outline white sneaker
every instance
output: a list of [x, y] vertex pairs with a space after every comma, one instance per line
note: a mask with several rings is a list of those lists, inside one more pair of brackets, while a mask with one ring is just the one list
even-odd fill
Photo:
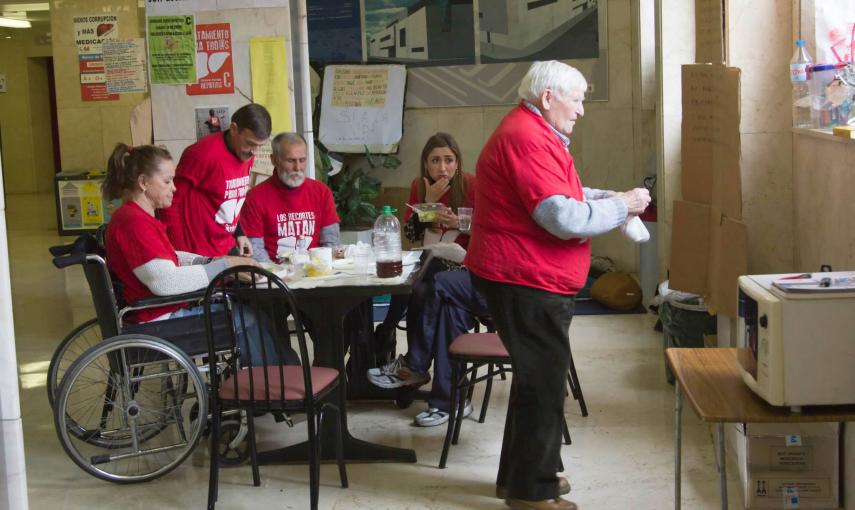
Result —
[[413, 371], [408, 365], [403, 355], [399, 355], [396, 359], [382, 367], [368, 369], [367, 373], [367, 377], [370, 382], [375, 385], [382, 388], [396, 388], [406, 386], [420, 386], [430, 380], [430, 376], [426, 373]]
[[[423, 427], [429, 427], [441, 425], [448, 422], [450, 416], [449, 412], [441, 410], [437, 408], [430, 408], [417, 415], [414, 419], [415, 425]], [[474, 411], [470, 401], [466, 400], [463, 411], [463, 418], [467, 417]]]

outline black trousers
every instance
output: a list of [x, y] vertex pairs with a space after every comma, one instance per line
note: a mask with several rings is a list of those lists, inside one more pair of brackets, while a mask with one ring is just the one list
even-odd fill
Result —
[[497, 480], [497, 485], [507, 488], [510, 497], [526, 500], [544, 500], [558, 497], [558, 482], [556, 471], [561, 462], [560, 458], [565, 392], [570, 352], [568, 332], [574, 310], [575, 296], [557, 294], [534, 288], [490, 281], [472, 274], [472, 280], [474, 285], [485, 297], [497, 331], [509, 353], [513, 364], [513, 376]]

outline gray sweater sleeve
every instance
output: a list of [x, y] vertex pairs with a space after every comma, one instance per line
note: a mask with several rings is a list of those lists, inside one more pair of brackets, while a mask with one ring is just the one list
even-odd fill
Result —
[[272, 262], [268, 254], [264, 245], [264, 241], [262, 237], [250, 237], [249, 239], [252, 249], [252, 258], [260, 263], [265, 262]]
[[606, 198], [609, 198], [615, 194], [615, 192], [610, 190], [603, 190], [592, 188], [583, 187], [583, 193], [586, 200], [598, 200]]
[[190, 292], [204, 288], [217, 274], [229, 267], [229, 263], [224, 259], [216, 260], [206, 264], [200, 264], [177, 266], [170, 260], [164, 259], [154, 259], [133, 269], [133, 274], [157, 296], [166, 296]]
[[532, 216], [536, 223], [556, 237], [565, 240], [575, 238], [588, 238], [603, 234], [623, 224], [627, 216], [627, 208], [623, 201], [617, 197], [586, 201], [582, 202], [562, 195], [553, 195], [542, 200], [536, 207]]
[[178, 258], [179, 264], [181, 266], [204, 264], [210, 261], [210, 257], [205, 257], [194, 253], [181, 251], [175, 251]]
[[337, 247], [340, 243], [340, 228], [338, 223], [335, 223], [321, 228], [319, 239], [320, 246], [327, 247]]

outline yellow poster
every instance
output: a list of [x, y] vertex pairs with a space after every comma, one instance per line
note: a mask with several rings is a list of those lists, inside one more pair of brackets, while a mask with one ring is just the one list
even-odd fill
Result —
[[88, 181], [81, 186], [81, 196], [83, 227], [100, 226], [103, 222], [103, 206], [99, 181]]
[[285, 41], [284, 37], [250, 38], [250, 58], [253, 100], [268, 109], [272, 119], [272, 133], [276, 134], [293, 130], [291, 119], [291, 93], [288, 86], [288, 78], [289, 68], [287, 60]]

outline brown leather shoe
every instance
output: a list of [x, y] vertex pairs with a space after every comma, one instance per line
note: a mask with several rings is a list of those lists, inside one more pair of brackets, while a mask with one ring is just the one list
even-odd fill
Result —
[[515, 499], [507, 499], [506, 503], [512, 510], [579, 510], [576, 504], [568, 500], [561, 498], [557, 498], [555, 499], [535, 501], [530, 501]]
[[[558, 492], [559, 496], [567, 494], [571, 491], [571, 486], [569, 481], [564, 477], [558, 477]], [[496, 497], [499, 499], [508, 499], [508, 492], [506, 488], [498, 485], [496, 487]]]

